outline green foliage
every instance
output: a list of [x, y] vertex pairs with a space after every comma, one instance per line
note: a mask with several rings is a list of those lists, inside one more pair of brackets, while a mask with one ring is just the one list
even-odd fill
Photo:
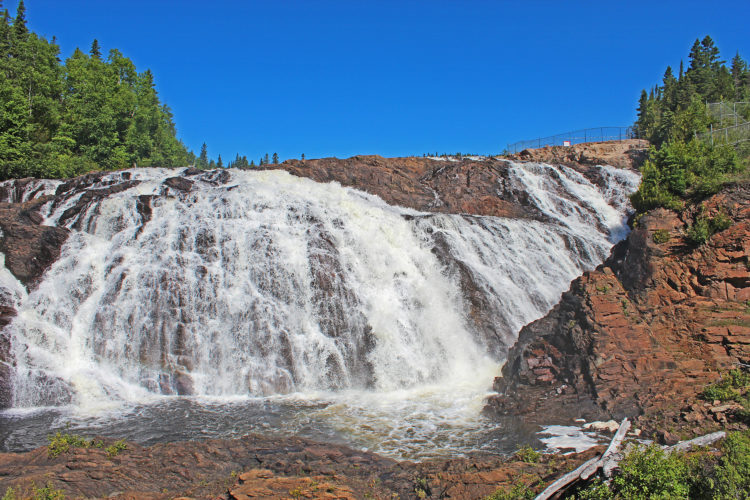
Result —
[[689, 498], [690, 489], [689, 484], [690, 477], [688, 464], [680, 454], [674, 453], [667, 455], [659, 446], [653, 445], [645, 448], [639, 448], [628, 454], [620, 464], [620, 473], [613, 479], [613, 488], [622, 498], [643, 499], [650, 499], [661, 498], [668, 499]]
[[[734, 148], [725, 145], [716, 147], [697, 141], [695, 134], [704, 131], [712, 123], [707, 113], [705, 103], [729, 99], [750, 93], [750, 81], [747, 77], [747, 65], [738, 54], [732, 62], [732, 73], [725, 67], [711, 38], [707, 36], [702, 41], [696, 40], [690, 53], [690, 66], [683, 75], [682, 64], [679, 76], [675, 77], [669, 66], [660, 85], [652, 88], [650, 92], [642, 91], [638, 108], [638, 118], [635, 125], [638, 136], [649, 140], [652, 145], [649, 160], [642, 166], [642, 183], [639, 190], [630, 197], [634, 206], [640, 213], [660, 206], [678, 211], [688, 199], [701, 199], [717, 192], [730, 176], [744, 169]], [[695, 228], [695, 236], [700, 238], [703, 228]]]
[[531, 447], [527, 445], [520, 448], [515, 454], [518, 459], [526, 463], [538, 463], [541, 456], [541, 453], [535, 450]]
[[669, 231], [664, 229], [659, 229], [661, 230], [656, 230], [653, 234], [653, 241], [658, 244], [666, 243], [666, 242], [670, 240], [670, 235]]
[[732, 369], [721, 377], [719, 381], [704, 388], [702, 395], [705, 399], [710, 401], [717, 400], [724, 401], [737, 400], [740, 396], [739, 390], [750, 388], [750, 374], [738, 369]]
[[509, 490], [500, 489], [491, 495], [485, 498], [485, 500], [532, 500], [536, 496], [531, 489], [521, 483], [517, 483]]
[[26, 176], [49, 177], [63, 177], [75, 175], [94, 169], [114, 169], [134, 166], [167, 166], [186, 165], [190, 159], [185, 147], [177, 138], [171, 110], [159, 102], [151, 71], [138, 73], [132, 61], [113, 48], [104, 60], [98, 42], [94, 39], [89, 56], [77, 49], [63, 64], [59, 58], [59, 47], [27, 29], [24, 6], [20, 2], [15, 20], [11, 23], [7, 15], [0, 17], [0, 179]]
[[712, 487], [715, 499], [727, 499], [746, 498], [750, 493], [750, 431], [729, 434], [722, 445], [722, 449], [724, 453], [715, 469]]
[[92, 446], [92, 442], [74, 434], [62, 433], [59, 431], [53, 436], [48, 436], [49, 443], [48, 448], [48, 454], [50, 458], [56, 457], [63, 453], [69, 452], [71, 448], [77, 447], [86, 448]]
[[32, 486], [32, 493], [33, 491], [32, 500], [64, 500], [65, 496], [63, 490], [55, 489], [49, 481], [45, 487], [40, 488], [35, 485]]
[[122, 451], [127, 450], [127, 445], [124, 439], [122, 439], [117, 441], [105, 449], [109, 458], [112, 458], [118, 455]]
[[737, 54], [733, 60], [731, 72], [720, 59], [719, 51], [709, 35], [702, 40], [696, 40], [689, 54], [689, 66], [686, 72], [680, 71], [678, 77], [674, 76], [671, 67], [667, 67], [661, 85], [657, 85], [648, 92], [642, 91], [638, 108], [638, 118], [635, 125], [640, 137], [647, 139], [657, 147], [667, 142], [684, 142], [690, 139], [696, 131], [703, 131], [711, 123], [703, 103], [727, 100], [743, 100], [750, 91], [750, 81], [748, 77], [747, 63]]
[[609, 487], [597, 478], [587, 487], [577, 492], [573, 497], [574, 500], [608, 500], [614, 497]]
[[10, 488], [7, 488], [2, 498], [2, 500], [16, 500], [16, 495], [15, 491], [12, 487], [8, 487]]
[[731, 226], [732, 220], [724, 212], [719, 212], [718, 214], [710, 218], [701, 213], [696, 219], [696, 221], [687, 228], [687, 237], [690, 242], [696, 245], [704, 244], [711, 236], [717, 232], [724, 230]]
[[687, 198], [701, 199], [717, 192], [727, 179], [727, 175], [740, 172], [741, 165], [734, 149], [729, 146], [711, 146], [695, 140], [689, 142], [670, 142], [659, 148], [652, 147], [649, 158], [641, 169], [642, 181], [638, 191], [631, 196], [631, 201], [638, 212], [644, 212], [653, 208], [662, 207], [679, 210]]

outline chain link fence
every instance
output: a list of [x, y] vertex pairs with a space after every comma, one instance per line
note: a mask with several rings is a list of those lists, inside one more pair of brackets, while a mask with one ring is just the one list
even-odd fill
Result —
[[709, 118], [713, 121], [708, 131], [695, 134], [696, 138], [712, 144], [726, 144], [735, 145], [746, 141], [750, 141], [750, 102], [719, 102], [715, 103], [706, 103], [706, 108]]
[[599, 127], [578, 130], [555, 135], [547, 137], [542, 137], [531, 140], [520, 141], [507, 145], [506, 149], [508, 153], [517, 153], [525, 149], [534, 148], [539, 148], [547, 146], [559, 146], [570, 145], [589, 142], [597, 142], [632, 139], [637, 138], [635, 131], [633, 127]]
[[750, 102], [718, 102], [716, 103], [706, 103], [706, 107], [707, 113], [710, 119], [715, 122], [715, 126], [719, 128], [737, 126], [750, 120]]

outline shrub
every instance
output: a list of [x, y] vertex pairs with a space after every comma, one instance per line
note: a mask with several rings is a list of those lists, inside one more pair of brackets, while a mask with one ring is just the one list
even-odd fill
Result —
[[526, 463], [538, 463], [541, 456], [541, 453], [535, 450], [531, 447], [527, 445], [519, 449], [515, 454], [517, 458]]
[[65, 433], [65, 435], [59, 431], [53, 436], [48, 436], [49, 443], [48, 448], [48, 454], [51, 459], [58, 456], [62, 453], [66, 453], [70, 451], [71, 447], [76, 447], [87, 448], [91, 446], [91, 442], [77, 435]]
[[726, 229], [732, 225], [732, 219], [727, 216], [724, 212], [720, 212], [711, 219], [702, 214], [698, 216], [694, 224], [688, 227], [687, 233], [687, 237], [690, 242], [696, 245], [704, 244], [713, 234]]
[[123, 450], [127, 449], [127, 445], [124, 439], [122, 439], [117, 441], [105, 449], [109, 458], [112, 458], [118, 455]]
[[622, 498], [637, 499], [664, 498], [689, 498], [690, 488], [690, 472], [686, 461], [683, 456], [677, 453], [667, 454], [658, 446], [652, 445], [645, 448], [637, 448], [626, 456], [620, 464], [620, 473], [612, 480], [613, 488]]
[[688, 142], [675, 141], [664, 143], [660, 148], [652, 147], [649, 153], [649, 158], [641, 169], [642, 181], [638, 191], [631, 196], [631, 202], [638, 212], [644, 212], [653, 208], [662, 207], [677, 210], [681, 208], [687, 198], [701, 199], [717, 192], [726, 180], [728, 174], [739, 172], [743, 168], [734, 149], [729, 146], [710, 146], [695, 140]]
[[63, 490], [59, 490], [53, 487], [53, 486], [49, 481], [45, 487], [39, 488], [34, 485], [32, 487], [33, 494], [32, 499], [35, 500], [64, 500], [65, 496]]
[[715, 470], [714, 498], [724, 499], [747, 498], [750, 488], [750, 431], [729, 433], [722, 446], [723, 456], [719, 459], [719, 463]]
[[489, 496], [484, 499], [486, 500], [531, 500], [535, 498], [535, 495], [532, 490], [521, 483], [517, 483], [509, 490], [499, 489]]
[[717, 400], [726, 401], [740, 399], [740, 393], [738, 389], [747, 388], [750, 384], [750, 374], [738, 369], [733, 369], [722, 376], [720, 380], [705, 387], [702, 394], [705, 399], [710, 401]]

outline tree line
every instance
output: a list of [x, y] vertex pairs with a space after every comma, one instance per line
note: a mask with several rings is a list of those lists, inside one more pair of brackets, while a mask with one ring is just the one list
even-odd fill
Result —
[[54, 39], [49, 41], [28, 29], [24, 1], [20, 1], [13, 19], [0, 1], [0, 129], [0, 179], [29, 176], [55, 178], [73, 176], [95, 169], [109, 170], [137, 166], [184, 166], [193, 162], [194, 157], [177, 138], [173, 116], [169, 107], [159, 101], [151, 71], [138, 72], [133, 62], [116, 49], [111, 49], [105, 58], [98, 41], [94, 40], [87, 55], [78, 48], [64, 63], [60, 58], [60, 50]]
[[649, 158], [641, 168], [642, 182], [638, 191], [631, 197], [634, 207], [641, 212], [657, 207], [680, 209], [686, 202], [699, 200], [718, 191], [724, 182], [747, 167], [747, 151], [740, 149], [740, 153], [730, 145], [711, 145], [697, 138], [696, 134], [706, 130], [712, 123], [706, 104], [712, 102], [732, 102], [746, 100], [750, 97], [750, 73], [747, 62], [737, 53], [729, 68], [709, 35], [700, 40], [696, 39], [689, 53], [687, 69], [681, 61], [676, 76], [670, 65], [666, 69], [661, 84], [641, 93], [635, 126], [638, 136], [649, 140], [651, 144]]

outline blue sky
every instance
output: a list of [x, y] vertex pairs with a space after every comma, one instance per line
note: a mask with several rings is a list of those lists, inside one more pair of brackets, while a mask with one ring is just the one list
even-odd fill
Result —
[[[476, 1], [242, 1], [142, 1], [26, 0], [28, 26], [45, 37], [56, 36], [65, 59], [77, 45], [87, 51], [95, 37], [105, 52], [115, 47], [133, 60], [139, 70], [152, 69], [160, 96], [173, 110], [180, 138], [197, 153], [205, 140], [211, 157], [233, 158], [237, 152], [256, 160], [261, 154], [277, 152], [281, 158], [369, 155], [398, 156], [430, 152], [499, 153], [507, 143], [588, 127], [631, 125], [640, 90], [659, 82], [667, 64], [677, 67], [696, 38], [711, 35], [727, 61], [737, 52], [750, 60], [749, 2], [652, 1], [648, 2]], [[4, 0], [3, 4], [14, 16], [17, 1]]]

